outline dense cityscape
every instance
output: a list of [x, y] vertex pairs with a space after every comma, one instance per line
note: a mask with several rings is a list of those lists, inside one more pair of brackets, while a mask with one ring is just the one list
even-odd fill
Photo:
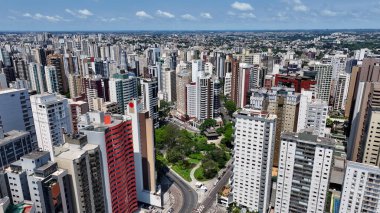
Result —
[[[372, 29], [350, 30], [168, 30], [94, 30], [90, 31], [56, 30], [4, 30], [0, 19], [0, 213], [78, 213], [83, 212], [132, 213], [136, 212], [167, 213], [326, 213], [380, 212], [380, 31]], [[198, 16], [187, 14], [181, 16], [157, 9], [155, 14], [142, 11], [135, 12], [139, 20], [152, 20], [157, 17], [198, 22], [212, 20], [214, 14], [203, 12]], [[255, 10], [249, 3], [234, 2], [229, 5], [229, 17], [256, 19]], [[72, 23], [67, 17], [43, 15], [39, 13], [22, 13], [20, 17], [57, 24]], [[309, 12], [313, 17], [313, 10], [299, 0], [283, 1], [294, 12]], [[82, 21], [95, 15], [87, 9], [77, 10], [66, 9], [65, 13]], [[331, 18], [345, 13], [325, 10], [320, 13]], [[131, 20], [121, 16], [114, 20], [103, 18], [106, 23]], [[19, 18], [16, 11], [10, 10], [8, 18], [14, 21]]]

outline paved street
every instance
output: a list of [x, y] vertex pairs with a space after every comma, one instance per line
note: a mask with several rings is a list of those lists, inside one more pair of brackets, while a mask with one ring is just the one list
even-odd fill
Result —
[[198, 201], [198, 196], [196, 192], [185, 182], [175, 174], [172, 172], [170, 171], [166, 173], [166, 176], [170, 178], [176, 185], [181, 190], [183, 199], [182, 206], [180, 212], [181, 213], [190, 213], [196, 208]]
[[210, 209], [214, 202], [215, 202], [217, 193], [221, 190], [223, 186], [227, 184], [229, 179], [232, 175], [232, 167], [230, 164], [227, 169], [225, 173], [222, 177], [218, 182], [215, 187], [211, 190], [207, 197], [198, 207], [196, 212], [200, 213], [204, 212], [206, 213]]

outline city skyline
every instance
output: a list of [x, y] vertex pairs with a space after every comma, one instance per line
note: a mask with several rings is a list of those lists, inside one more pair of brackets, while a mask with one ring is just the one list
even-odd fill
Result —
[[35, 0], [31, 5], [29, 1], [22, 0], [15, 2], [3, 2], [0, 11], [4, 18], [0, 20], [0, 31], [90, 31], [95, 30], [99, 31], [150, 30], [270, 30], [306, 29], [378, 29], [378, 19], [374, 18], [380, 14], [380, 2], [373, 0], [366, 1], [366, 4], [352, 0], [346, 1], [341, 0], [330, 2], [326, 0], [315, 2], [303, 0], [277, 0], [269, 2], [261, 1], [230, 1], [224, 0], [218, 3], [198, 0], [185, 2], [179, 1], [149, 1], [145, 0], [137, 2], [125, 1], [106, 1], [102, 0], [64, 1], [44, 2]]

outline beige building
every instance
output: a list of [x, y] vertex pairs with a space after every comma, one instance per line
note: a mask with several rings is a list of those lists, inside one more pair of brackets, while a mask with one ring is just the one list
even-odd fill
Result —
[[69, 82], [70, 97], [72, 98], [80, 96], [84, 93], [84, 89], [82, 85], [82, 77], [79, 75], [69, 74], [68, 80]]
[[377, 140], [375, 137], [378, 124], [374, 125], [378, 118], [377, 112], [380, 105], [380, 83], [370, 82], [360, 82], [358, 86], [355, 108], [354, 108], [350, 134], [348, 143], [347, 147], [347, 151], [348, 159], [354, 161], [358, 162], [362, 162], [366, 159], [362, 158], [368, 155], [367, 162], [374, 162], [371, 157], [373, 152], [369, 152], [366, 147], [367, 142], [370, 143], [369, 147], [373, 146], [373, 145]]
[[191, 78], [190, 74], [191, 73], [186, 70], [182, 70], [177, 74], [176, 85], [176, 92], [177, 100], [176, 104], [177, 108], [177, 112], [182, 115], [185, 115], [187, 111], [187, 94], [186, 85], [190, 83], [190, 78]]
[[92, 99], [93, 105], [93, 110], [100, 111], [107, 113], [116, 114], [123, 114], [120, 107], [117, 103], [118, 102], [104, 102], [104, 99], [102, 98], [94, 98]]
[[60, 168], [66, 169], [71, 180], [71, 186], [73, 198], [73, 207], [76, 212], [105, 212], [105, 198], [103, 185], [102, 162], [100, 149], [98, 145], [90, 144], [87, 143], [87, 136], [83, 135], [77, 135], [73, 136], [65, 135], [65, 144], [59, 147], [55, 147], [54, 152], [55, 156], [55, 160]]
[[278, 163], [281, 138], [281, 133], [285, 131], [288, 132], [297, 132], [298, 111], [299, 113], [300, 93], [295, 93], [293, 89], [273, 87], [271, 91], [268, 94], [269, 103], [268, 106], [268, 112], [277, 116], [277, 123], [276, 140], [274, 152], [274, 161], [273, 165], [277, 168]]
[[378, 138], [380, 138], [380, 129], [378, 129], [380, 121], [380, 109], [372, 109], [368, 114], [367, 127], [365, 143], [365, 148], [363, 151], [363, 163], [373, 165], [380, 167], [380, 162], [379, 155], [380, 149], [379, 145], [380, 141]]

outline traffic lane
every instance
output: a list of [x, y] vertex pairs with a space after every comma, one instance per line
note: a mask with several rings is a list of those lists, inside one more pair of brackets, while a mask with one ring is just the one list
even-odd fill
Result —
[[197, 193], [187, 184], [181, 179], [179, 178], [174, 174], [170, 171], [167, 174], [168, 177], [172, 179], [181, 191], [182, 193], [182, 202], [181, 213], [190, 213], [196, 208], [198, 200]]
[[229, 166], [226, 171], [225, 173], [215, 186], [211, 191], [208, 196], [204, 201], [199, 207], [198, 210], [200, 210], [199, 213], [203, 212], [207, 212], [211, 207], [216, 198], [216, 195], [222, 188], [224, 186], [227, 184], [229, 179], [232, 175], [232, 166]]

